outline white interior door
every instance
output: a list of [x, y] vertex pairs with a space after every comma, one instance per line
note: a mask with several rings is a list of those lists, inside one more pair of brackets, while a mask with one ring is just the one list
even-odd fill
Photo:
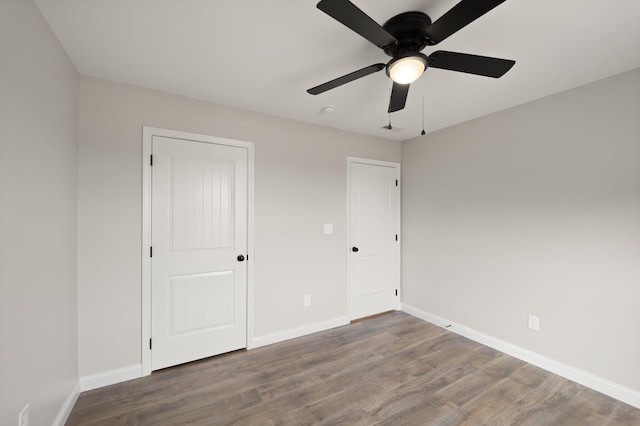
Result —
[[349, 315], [352, 320], [399, 308], [400, 258], [399, 226], [400, 220], [400, 189], [399, 185], [400, 167], [395, 163], [349, 161], [350, 183], [350, 235], [349, 258], [350, 273], [349, 292]]
[[152, 136], [151, 217], [151, 345], [151, 369], [155, 370], [246, 347], [247, 259], [247, 149], [238, 147], [163, 137]]

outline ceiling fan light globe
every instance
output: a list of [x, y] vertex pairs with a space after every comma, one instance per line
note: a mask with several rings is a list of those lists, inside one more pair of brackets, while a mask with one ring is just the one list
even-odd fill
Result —
[[389, 67], [389, 77], [395, 82], [399, 84], [409, 84], [417, 80], [422, 75], [426, 68], [426, 61], [420, 56], [411, 56], [407, 57], [401, 58], [392, 62]]

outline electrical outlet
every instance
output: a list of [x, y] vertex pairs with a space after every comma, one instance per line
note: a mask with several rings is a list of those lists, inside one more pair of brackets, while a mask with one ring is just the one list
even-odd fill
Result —
[[309, 295], [305, 295], [304, 298], [304, 306], [307, 307], [311, 305], [311, 296]]
[[538, 316], [533, 315], [529, 314], [528, 317], [528, 328], [531, 329], [538, 331], [539, 331], [539, 326], [540, 328], [539, 321], [540, 321]]
[[22, 410], [19, 415], [19, 421], [18, 426], [29, 426], [29, 404], [27, 404]]

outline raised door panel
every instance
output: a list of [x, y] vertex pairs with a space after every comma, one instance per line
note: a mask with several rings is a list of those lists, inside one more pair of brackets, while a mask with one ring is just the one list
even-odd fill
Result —
[[232, 162], [206, 158], [173, 158], [172, 163], [172, 231], [171, 233], [173, 251], [196, 249], [228, 248], [233, 246], [232, 236], [234, 214], [233, 209], [234, 166]]
[[195, 274], [170, 277], [168, 287], [169, 313], [167, 318], [170, 323], [168, 327], [169, 338], [178, 337], [185, 334], [197, 332], [210, 331], [225, 327], [232, 327], [234, 323], [234, 281], [233, 271], [218, 273]]

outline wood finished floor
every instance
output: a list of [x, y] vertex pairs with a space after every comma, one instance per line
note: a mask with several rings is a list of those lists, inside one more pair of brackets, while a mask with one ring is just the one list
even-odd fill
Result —
[[66, 425], [337, 425], [640, 425], [640, 410], [502, 353], [400, 312], [394, 312], [331, 330], [253, 350], [236, 352], [156, 372], [147, 377], [83, 393], [79, 396]]

